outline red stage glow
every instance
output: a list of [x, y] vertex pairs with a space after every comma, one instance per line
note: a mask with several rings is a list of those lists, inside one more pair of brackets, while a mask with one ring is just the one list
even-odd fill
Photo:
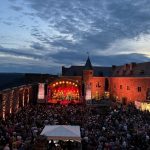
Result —
[[67, 104], [70, 103], [79, 103], [79, 88], [77, 84], [73, 82], [69, 81], [58, 81], [48, 86], [48, 102], [53, 103]]

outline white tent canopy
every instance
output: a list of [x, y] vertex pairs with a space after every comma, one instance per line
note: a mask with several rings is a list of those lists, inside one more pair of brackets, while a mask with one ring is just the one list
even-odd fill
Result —
[[46, 137], [50, 140], [72, 140], [76, 141], [81, 142], [81, 139], [80, 126], [63, 125], [46, 125], [41, 133], [41, 135], [47, 136]]

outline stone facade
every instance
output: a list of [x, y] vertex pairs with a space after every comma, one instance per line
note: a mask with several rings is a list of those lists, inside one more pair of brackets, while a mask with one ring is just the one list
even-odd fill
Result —
[[108, 79], [110, 80], [109, 81], [110, 85], [109, 89], [111, 97], [112, 97], [123, 102], [131, 102], [138, 101], [142, 102], [148, 100], [149, 100], [150, 81], [150, 77], [112, 77]]
[[33, 98], [32, 93], [32, 86], [30, 85], [25, 85], [17, 87], [16, 87], [8, 89], [7, 89], [0, 91], [0, 117], [3, 118], [4, 118], [10, 114], [13, 114], [20, 110], [20, 108], [22, 108], [26, 106], [27, 104], [31, 102]]
[[[29, 103], [37, 103], [38, 87], [38, 83], [44, 83], [45, 87], [44, 88], [45, 100], [42, 102], [51, 102], [52, 91], [53, 85], [61, 83], [61, 88], [67, 85], [68, 82], [68, 89], [71, 84], [78, 88], [73, 88], [78, 91], [75, 94], [79, 96], [78, 99], [79, 102], [84, 103], [87, 101], [92, 99], [99, 100], [103, 98], [110, 98], [125, 103], [143, 102], [150, 101], [150, 70], [148, 69], [150, 66], [150, 62], [142, 63], [136, 64], [138, 63], [132, 63], [119, 66], [106, 67], [92, 66], [92, 65], [90, 60], [88, 56], [85, 66], [72, 66], [68, 68], [62, 66], [62, 75], [58, 76], [45, 74], [25, 74], [25, 84], [13, 86], [10, 83], [11, 87], [9, 88], [5, 88], [0, 90], [0, 117], [4, 118], [8, 115], [17, 112], [21, 108], [25, 106]], [[62, 82], [64, 84], [62, 87]], [[7, 75], [2, 75], [5, 76]]]
[[[150, 67], [150, 62], [142, 63], [138, 63], [140, 64], [134, 63], [126, 64], [121, 66], [103, 67], [92, 67], [91, 63], [89, 57], [86, 62], [85, 66], [72, 66], [68, 68], [62, 67], [62, 75], [65, 77], [67, 74], [68, 78], [77, 75], [81, 77], [81, 82], [84, 83], [84, 98], [85, 100], [92, 99], [99, 99], [103, 98], [107, 93], [110, 98], [124, 103], [128, 103], [138, 101], [142, 102], [150, 100], [150, 72], [148, 68]], [[88, 97], [87, 95], [88, 92]]]

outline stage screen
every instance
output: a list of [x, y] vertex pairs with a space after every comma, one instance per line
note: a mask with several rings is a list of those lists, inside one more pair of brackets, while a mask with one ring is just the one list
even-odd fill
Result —
[[45, 87], [44, 89], [44, 83], [39, 83], [38, 90], [38, 100], [43, 100], [44, 99], [44, 95], [45, 91], [44, 92]]

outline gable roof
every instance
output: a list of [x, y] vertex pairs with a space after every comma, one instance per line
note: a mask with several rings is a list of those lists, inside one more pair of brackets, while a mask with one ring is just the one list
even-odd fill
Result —
[[145, 62], [141, 63], [133, 63], [127, 64], [120, 66], [116, 66], [113, 71], [112, 76], [125, 76], [129, 77], [127, 76], [136, 77], [150, 77], [150, 68], [149, 70], [150, 66], [150, 62]]
[[[68, 68], [62, 67], [62, 75], [65, 76], [82, 76], [83, 74], [83, 70], [85, 69], [84, 67], [86, 66], [72, 66]], [[96, 76], [109, 76], [107, 77], [111, 76], [112, 72], [111, 73], [112, 69], [111, 67], [104, 67], [94, 66], [92, 67], [93, 73], [93, 75]]]

